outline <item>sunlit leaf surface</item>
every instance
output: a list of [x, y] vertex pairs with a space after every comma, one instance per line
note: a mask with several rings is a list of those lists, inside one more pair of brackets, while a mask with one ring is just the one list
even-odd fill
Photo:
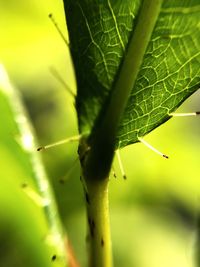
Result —
[[[123, 147], [127, 145], [138, 141], [138, 138], [143, 136], [170, 118], [169, 114], [173, 111], [187, 98], [200, 87], [199, 65], [200, 61], [200, 38], [199, 29], [200, 5], [199, 0], [179, 0], [175, 1], [169, 0], [164, 0], [156, 24], [144, 55], [142, 64], [138, 72], [136, 81], [129, 98], [123, 117], [119, 126], [116, 143], [116, 147]], [[78, 0], [74, 1], [70, 0], [64, 0], [65, 8], [70, 38], [72, 55], [74, 62], [78, 87], [77, 102], [76, 100], [79, 123], [81, 133], [92, 132], [96, 123], [100, 122], [103, 111], [107, 109], [109, 96], [113, 91], [114, 85], [120, 73], [120, 67], [126, 54], [130, 38], [134, 34], [135, 26], [140, 15], [141, 0], [129, 0], [125, 1], [115, 0]]]

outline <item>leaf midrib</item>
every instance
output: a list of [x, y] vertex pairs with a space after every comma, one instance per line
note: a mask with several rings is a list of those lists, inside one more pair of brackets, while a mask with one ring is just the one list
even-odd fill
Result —
[[[95, 132], [92, 133], [92, 140], [90, 146], [91, 148], [85, 168], [87, 171], [87, 176], [95, 177], [97, 172], [99, 174], [99, 178], [106, 177], [109, 171], [115, 148], [115, 139], [120, 120], [123, 114], [131, 92], [133, 88], [142, 63], [150, 39], [160, 11], [163, 0], [144, 0], [140, 9], [133, 35], [130, 40], [129, 45], [127, 49], [116, 81], [112, 90], [110, 101], [106, 107], [106, 112], [99, 125], [95, 128]], [[104, 159], [101, 165], [97, 164]], [[97, 168], [102, 168], [98, 172]]]

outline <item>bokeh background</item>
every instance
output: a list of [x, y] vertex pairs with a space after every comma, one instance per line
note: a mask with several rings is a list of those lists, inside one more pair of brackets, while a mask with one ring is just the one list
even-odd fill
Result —
[[[116, 159], [114, 163], [117, 179], [110, 175], [110, 202], [111, 224], [115, 267], [125, 266], [150, 267], [191, 267], [198, 266], [199, 238], [200, 172], [199, 152], [200, 148], [200, 122], [198, 117], [188, 117], [172, 119], [145, 137], [149, 143], [169, 156], [169, 160], [163, 159], [141, 144], [132, 145], [122, 150], [121, 156], [128, 180], [123, 180]], [[20, 91], [34, 127], [40, 145], [48, 144], [77, 134], [77, 121], [73, 98], [62, 84], [52, 74], [49, 68], [54, 67], [75, 94], [76, 91], [75, 81], [68, 48], [58, 33], [48, 17], [49, 12], [53, 14], [63, 34], [67, 37], [67, 33], [62, 0], [39, 1], [33, 0], [26, 1], [0, 0], [0, 62], [3, 63], [15, 87]], [[10, 154], [9, 140], [2, 133], [0, 143], [0, 266], [12, 267], [17, 266], [38, 266], [48, 267], [56, 264], [49, 259], [49, 251], [42, 238], [45, 234], [46, 228], [42, 212], [24, 193], [19, 186], [23, 179], [19, 171], [19, 159], [17, 154]], [[79, 179], [80, 173], [79, 164], [77, 158], [77, 143], [71, 143], [47, 150], [42, 152], [43, 161], [55, 194], [61, 219], [81, 267], [87, 267], [85, 239], [86, 231], [84, 200], [81, 184]], [[200, 91], [192, 96], [179, 108], [178, 112], [188, 112], [200, 110]], [[0, 118], [0, 132], [7, 127], [6, 115], [1, 111]], [[64, 179], [65, 183], [60, 183], [60, 179]]]

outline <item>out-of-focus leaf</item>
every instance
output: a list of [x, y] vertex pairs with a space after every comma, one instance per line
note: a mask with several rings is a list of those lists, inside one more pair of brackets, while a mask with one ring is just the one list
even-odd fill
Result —
[[19, 95], [10, 82], [2, 65], [0, 65], [0, 114], [1, 118], [0, 131], [0, 151], [1, 165], [0, 174], [1, 178], [0, 185], [0, 212], [1, 216], [0, 227], [0, 244], [3, 248], [1, 256], [1, 263], [5, 266], [37, 266], [50, 267], [52, 263], [52, 257], [56, 254], [55, 266], [60, 267], [66, 266], [66, 250], [64, 242], [64, 234], [61, 226], [57, 209], [52, 191], [38, 152], [36, 150], [36, 145], [34, 135], [31, 126]]

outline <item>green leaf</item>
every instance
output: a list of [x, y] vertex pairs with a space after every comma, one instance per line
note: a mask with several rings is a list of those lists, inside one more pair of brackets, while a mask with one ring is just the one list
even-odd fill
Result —
[[[6, 242], [3, 253], [1, 251], [1, 262], [8, 266], [27, 266], [27, 264], [31, 266], [41, 266], [45, 267], [52, 266], [52, 259], [53, 255], [58, 256], [54, 266], [61, 267], [66, 267], [66, 250], [64, 242], [64, 233], [61, 224], [53, 193], [39, 154], [36, 149], [37, 145], [35, 140], [33, 131], [19, 94], [11, 84], [3, 66], [0, 63], [0, 115], [1, 119], [0, 130], [0, 156], [1, 160], [0, 177], [0, 215], [1, 219], [0, 226], [0, 236], [5, 235], [4, 230], [7, 233], [5, 238]], [[3, 240], [0, 240], [1, 245]], [[10, 240], [6, 237], [9, 236]]]
[[[118, 127], [116, 142], [116, 147], [120, 148], [138, 141], [138, 137], [142, 137], [169, 119], [171, 112], [176, 110], [179, 105], [200, 87], [199, 65], [200, 61], [200, 37], [199, 30], [200, 4], [199, 0], [164, 0], [157, 17], [147, 8], [142, 10], [141, 6], [146, 2], [148, 7], [148, 1], [132, 0], [64, 0], [65, 9], [70, 39], [70, 46], [75, 68], [78, 90], [76, 102], [80, 133], [92, 133], [98, 130], [98, 126], [103, 121], [121, 76], [124, 67], [127, 72], [127, 79], [135, 75], [133, 86], [124, 112]], [[156, 19], [155, 26], [150, 34], [145, 51], [142, 55], [142, 62], [134, 69], [126, 64], [127, 53], [131, 48], [131, 40], [134, 36], [137, 43], [133, 54], [129, 61], [134, 61], [144, 41], [143, 37], [143, 30]], [[137, 26], [140, 22], [142, 26], [137, 30]], [[126, 83], [126, 78], [123, 78], [124, 86]], [[155, 7], [158, 1], [154, 1]], [[118, 105], [114, 109], [118, 111]]]

